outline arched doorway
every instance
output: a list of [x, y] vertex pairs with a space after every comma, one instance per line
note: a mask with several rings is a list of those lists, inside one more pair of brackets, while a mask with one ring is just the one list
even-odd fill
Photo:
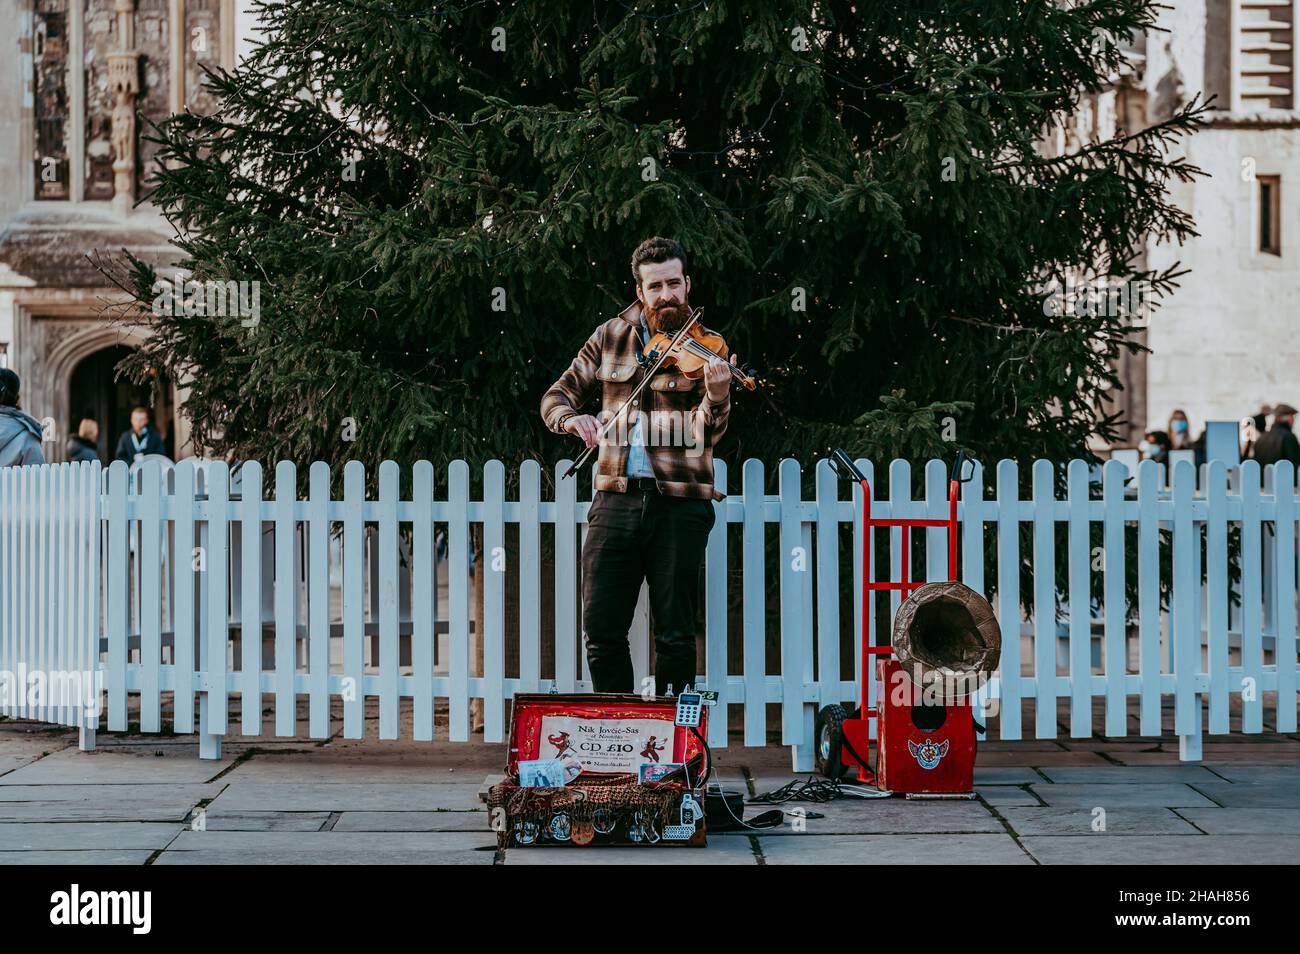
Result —
[[120, 436], [130, 428], [130, 415], [133, 407], [142, 406], [150, 410], [151, 422], [162, 438], [169, 457], [175, 458], [171, 400], [172, 388], [165, 375], [159, 372], [146, 382], [139, 384], [117, 377], [115, 367], [134, 350], [124, 345], [112, 345], [93, 352], [78, 362], [69, 378], [68, 419], [68, 434], [75, 434], [81, 420], [88, 417], [99, 423], [98, 453], [102, 462], [111, 463]]

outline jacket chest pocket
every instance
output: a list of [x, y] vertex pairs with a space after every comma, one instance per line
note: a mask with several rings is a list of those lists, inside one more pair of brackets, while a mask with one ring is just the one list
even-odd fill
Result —
[[612, 361], [605, 359], [596, 370], [596, 377], [602, 384], [602, 410], [611, 416], [631, 394], [637, 367], [633, 362]]
[[693, 379], [677, 371], [662, 371], [652, 379], [650, 385], [657, 403], [670, 407], [682, 407], [696, 404], [701, 400], [703, 392], [703, 377]]

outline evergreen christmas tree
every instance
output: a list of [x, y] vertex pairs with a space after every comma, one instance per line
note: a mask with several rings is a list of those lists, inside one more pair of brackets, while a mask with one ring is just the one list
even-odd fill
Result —
[[1199, 173], [1174, 153], [1205, 107], [1192, 103], [1158, 124], [1048, 158], [1036, 143], [1068, 121], [1083, 95], [1106, 89], [1132, 72], [1121, 45], [1154, 24], [1151, 0], [923, 2], [553, 2], [269, 0], [258, 5], [266, 37], [236, 73], [215, 72], [208, 81], [220, 105], [214, 115], [178, 114], [155, 131], [161, 164], [151, 197], [177, 228], [183, 266], [198, 281], [259, 283], [259, 315], [153, 308], [167, 275], [133, 261], [129, 283], [154, 333], [131, 367], [162, 366], [188, 384], [194, 438], [208, 451], [268, 462], [362, 459], [373, 478], [380, 460], [543, 460], [545, 469], [582, 446], [543, 429], [538, 400], [596, 326], [634, 299], [628, 260], [637, 242], [654, 234], [676, 237], [691, 254], [692, 302], [765, 383], [755, 395], [737, 391], [723, 457], [812, 460], [835, 441], [866, 457], [952, 455], [952, 438], [985, 460], [1080, 457], [1090, 436], [1111, 437], [1116, 416], [1099, 402], [1120, 352], [1138, 348], [1122, 310], [1045, 308], [1049, 288], [1075, 277], [1150, 282], [1154, 299], [1171, 291], [1177, 274], [1145, 272], [1141, 257], [1151, 241], [1181, 241], [1195, 230], [1169, 197], [1170, 183]]

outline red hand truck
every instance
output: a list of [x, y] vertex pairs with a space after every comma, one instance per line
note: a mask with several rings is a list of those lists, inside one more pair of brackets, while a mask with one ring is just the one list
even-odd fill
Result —
[[[875, 708], [869, 705], [869, 682], [876, 673], [881, 674], [882, 695], [889, 684], [884, 675], [898, 668], [898, 663], [886, 659], [895, 652], [892, 645], [876, 645], [873, 636], [875, 627], [869, 601], [871, 592], [900, 591], [903, 601], [927, 582], [910, 580], [910, 531], [914, 528], [945, 528], [948, 532], [948, 580], [957, 579], [957, 505], [960, 485], [973, 478], [973, 462], [959, 449], [950, 474], [947, 519], [926, 519], [878, 518], [872, 516], [872, 492], [870, 483], [843, 449], [833, 450], [832, 465], [838, 478], [861, 486], [863, 504], [862, 559], [862, 616], [860, 682], [860, 705], [851, 713], [839, 704], [823, 707], [817, 718], [817, 763], [824, 776], [839, 780], [852, 766], [858, 768], [858, 781], [873, 785], [879, 782], [880, 751], [875, 766], [868, 759], [871, 740], [871, 719], [879, 720], [885, 706]], [[901, 580], [871, 581], [873, 530], [877, 527], [902, 528], [899, 558]], [[971, 465], [972, 474], [963, 473], [967, 463]], [[973, 763], [973, 733], [971, 739]]]

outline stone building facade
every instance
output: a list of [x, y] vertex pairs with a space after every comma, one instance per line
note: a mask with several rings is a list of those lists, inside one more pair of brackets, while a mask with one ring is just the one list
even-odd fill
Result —
[[204, 66], [234, 68], [240, 44], [252, 33], [247, 0], [0, 0], [0, 34], [10, 48], [3, 61], [16, 67], [0, 71], [0, 366], [12, 367], [23, 380], [22, 406], [47, 424], [46, 459], [63, 460], [67, 435], [84, 415], [100, 424], [99, 452], [107, 461], [136, 404], [149, 407], [173, 457], [186, 454], [187, 428], [178, 410], [184, 393], [160, 374], [142, 386], [115, 380], [113, 365], [142, 340], [146, 330], [117, 323], [105, 307], [123, 296], [96, 266], [97, 256], [125, 249], [148, 261], [174, 260], [170, 226], [141, 198], [147, 194], [157, 148], [142, 136], [142, 119], [158, 120], [177, 110], [209, 111], [214, 105], [200, 83]]

